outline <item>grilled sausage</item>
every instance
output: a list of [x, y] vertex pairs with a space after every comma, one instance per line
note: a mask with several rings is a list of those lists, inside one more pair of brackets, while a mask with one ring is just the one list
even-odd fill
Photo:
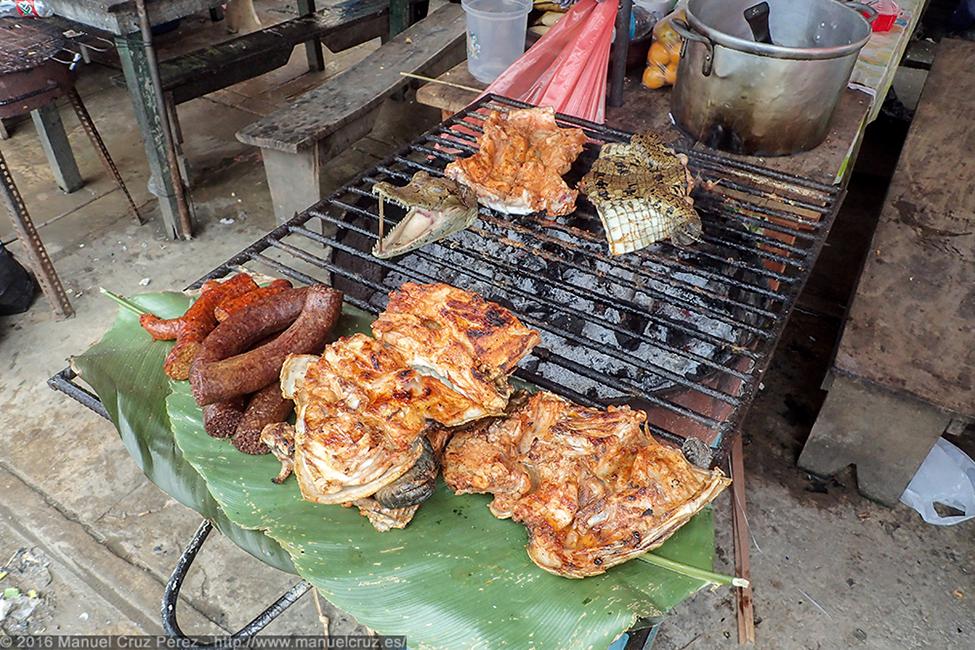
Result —
[[[324, 347], [329, 333], [341, 314], [342, 292], [320, 285], [300, 289], [291, 289], [254, 304], [235, 314], [219, 325], [206, 340], [200, 353], [193, 363], [190, 375], [191, 388], [198, 404], [205, 405], [262, 389], [277, 378], [284, 360], [288, 354], [317, 353]], [[282, 321], [298, 317], [282, 334], [271, 341], [247, 352], [241, 352], [268, 334], [281, 328]], [[300, 303], [299, 313], [294, 312], [296, 303]]]
[[269, 296], [274, 295], [292, 287], [291, 281], [278, 279], [266, 286], [260, 287], [242, 295], [229, 298], [217, 305], [214, 311], [214, 316], [218, 322], [222, 322], [227, 319], [230, 315]]
[[[150, 335], [155, 340], [174, 340], [178, 338], [180, 330], [190, 310], [182, 316], [169, 319], [162, 319], [152, 314], [144, 314], [140, 316], [140, 324]], [[208, 280], [203, 284], [200, 297], [209, 292], [222, 286], [220, 282], [213, 280]], [[247, 274], [239, 274], [227, 282], [242, 283], [242, 287], [249, 285], [245, 279], [238, 280], [239, 277]], [[226, 302], [226, 296], [220, 300]]]
[[191, 363], [200, 349], [203, 341], [217, 325], [213, 311], [218, 303], [232, 296], [242, 295], [258, 287], [249, 275], [241, 273], [203, 293], [189, 308], [182, 318], [182, 324], [179, 329], [176, 344], [170, 351], [164, 363], [164, 371], [170, 377], [177, 380], [184, 380], [188, 378]]
[[252, 397], [239, 423], [232, 439], [233, 445], [242, 452], [255, 455], [270, 453], [269, 447], [261, 441], [261, 433], [266, 425], [282, 422], [289, 416], [293, 409], [293, 402], [282, 396], [279, 381], [274, 381]]
[[178, 337], [179, 330], [182, 324], [182, 318], [166, 319], [162, 319], [152, 314], [147, 314], [140, 315], [139, 321], [144, 330], [147, 331], [154, 340], [174, 340]]
[[219, 438], [227, 438], [233, 436], [236, 431], [245, 411], [246, 400], [241, 396], [227, 401], [214, 403], [203, 407], [203, 421], [205, 431], [211, 436]]

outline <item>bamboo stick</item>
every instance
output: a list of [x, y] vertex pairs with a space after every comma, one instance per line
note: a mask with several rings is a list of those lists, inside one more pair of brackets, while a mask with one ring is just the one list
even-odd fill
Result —
[[[745, 488], [742, 439], [740, 433], [732, 444], [731, 459], [733, 530], [736, 574], [746, 579], [750, 578], [750, 538], [745, 506]], [[736, 592], [736, 607], [739, 645], [755, 644], [755, 632], [753, 598], [752, 589], [750, 585]]]
[[429, 82], [443, 85], [463, 90], [480, 94], [485, 90], [456, 83], [408, 72], [402, 71], [399, 74], [403, 76]]

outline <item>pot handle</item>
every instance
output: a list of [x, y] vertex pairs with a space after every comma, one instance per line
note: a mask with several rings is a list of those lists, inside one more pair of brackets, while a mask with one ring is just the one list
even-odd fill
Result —
[[[685, 40], [683, 48], [686, 48], [687, 41], [694, 41], [702, 43], [705, 47], [706, 51], [702, 67], [702, 74], [706, 77], [711, 75], [714, 55], [713, 45], [708, 38], [693, 31], [687, 23], [682, 20], [676, 18], [671, 20], [671, 27]], [[682, 58], [684, 53], [682, 50]]]
[[844, 5], [853, 9], [862, 14], [864, 13], [868, 14], [863, 18], [871, 25], [880, 13], [873, 7], [865, 3], [854, 1], [845, 1]]

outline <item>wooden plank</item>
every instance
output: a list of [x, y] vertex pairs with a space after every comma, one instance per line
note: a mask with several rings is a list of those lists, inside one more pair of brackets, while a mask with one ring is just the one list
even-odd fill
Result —
[[[83, 2], [76, 0], [45, 0], [45, 4], [49, 6], [57, 15], [82, 24], [104, 30], [115, 35], [125, 35], [138, 31], [139, 27], [134, 2], [130, 0], [87, 0]], [[149, 4], [148, 11], [152, 24], [157, 25], [200, 12], [223, 4], [226, 0], [157, 0]]]
[[746, 489], [743, 456], [743, 443], [741, 435], [737, 435], [732, 443], [731, 454], [731, 461], [733, 529], [735, 560], [735, 575], [749, 581], [749, 587], [736, 589], [736, 607], [739, 645], [755, 644], [755, 631], [753, 593], [750, 581], [750, 534], [746, 511]]
[[437, 74], [460, 59], [464, 50], [465, 22], [461, 6], [448, 4], [389, 41], [356, 65], [302, 96], [288, 107], [241, 130], [236, 136], [242, 142], [263, 148], [295, 153], [321, 140], [370, 111], [396, 91], [407, 86], [409, 80], [399, 75], [401, 71]]
[[834, 371], [922, 399], [932, 405], [963, 415], [975, 415], [975, 197], [971, 190], [975, 185], [975, 131], [971, 127], [975, 120], [975, 43], [948, 39], [942, 41], [895, 171], [836, 357]]
[[[832, 184], [841, 181], [848, 161], [857, 148], [863, 131], [871, 97], [859, 91], [847, 90], [843, 94], [834, 114], [829, 134], [823, 144], [811, 151], [789, 156], [769, 158], [742, 156], [732, 156], [748, 162], [793, 175], [801, 175], [823, 183]], [[670, 90], [650, 90], [642, 86], [636, 78], [628, 77], [623, 106], [606, 108], [606, 122], [611, 126], [631, 131], [655, 129], [675, 138], [680, 134], [670, 121]], [[417, 102], [454, 113], [462, 109], [475, 99], [478, 94], [459, 89], [432, 83], [420, 88], [417, 93]], [[464, 62], [442, 75], [442, 79], [461, 85], [484, 88], [485, 84], [479, 82], [470, 75]]]

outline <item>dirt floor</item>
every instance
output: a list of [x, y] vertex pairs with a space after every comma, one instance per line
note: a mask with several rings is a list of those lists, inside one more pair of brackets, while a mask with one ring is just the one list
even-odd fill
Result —
[[[0, 590], [15, 587], [24, 595], [0, 609], [0, 627], [8, 632], [160, 632], [159, 603], [164, 583], [201, 518], [151, 485], [130, 459], [111, 425], [45, 385], [47, 378], [65, 366], [65, 359], [96, 341], [113, 319], [114, 309], [97, 291], [103, 286], [123, 294], [184, 286], [274, 226], [258, 153], [235, 142], [234, 131], [315, 82], [316, 75], [304, 75], [300, 50], [288, 67], [258, 80], [179, 107], [193, 174], [199, 231], [192, 242], [167, 241], [146, 189], [146, 162], [126, 92], [110, 83], [114, 70], [92, 66], [82, 76], [81, 91], [135, 197], [154, 220], [142, 227], [133, 222], [69, 110], [62, 111], [87, 186], [68, 196], [55, 188], [30, 122], [16, 126], [11, 140], [0, 143], [52, 256], [78, 313], [71, 321], [55, 322], [43, 297], [24, 315], [0, 319], [0, 548]], [[949, 528], [930, 527], [903, 505], [889, 510], [859, 497], [851, 474], [822, 482], [796, 469], [795, 462], [824, 396], [820, 388], [855, 272], [885, 190], [903, 130], [882, 123], [872, 127], [843, 212], [817, 272], [787, 330], [744, 429], [758, 648], [811, 649], [856, 648], [975, 648], [975, 522]], [[183, 590], [180, 617], [185, 631], [236, 630], [296, 579], [268, 568], [214, 533]], [[737, 637], [733, 595], [724, 589], [699, 593], [677, 608], [663, 625], [654, 647], [666, 650], [734, 647]], [[435, 110], [390, 101], [376, 131], [329, 165], [330, 183], [339, 184], [438, 118]], [[272, 632], [314, 634], [323, 629], [312, 597], [308, 594], [270, 627]], [[716, 502], [718, 571], [733, 571], [729, 494]], [[355, 630], [354, 619], [322, 603], [332, 634]], [[328, 75], [374, 48], [375, 42], [330, 59]], [[199, 19], [183, 25], [190, 37], [219, 28]], [[161, 39], [170, 52], [178, 48], [175, 35]], [[3, 221], [0, 236], [8, 242], [10, 229]]]

